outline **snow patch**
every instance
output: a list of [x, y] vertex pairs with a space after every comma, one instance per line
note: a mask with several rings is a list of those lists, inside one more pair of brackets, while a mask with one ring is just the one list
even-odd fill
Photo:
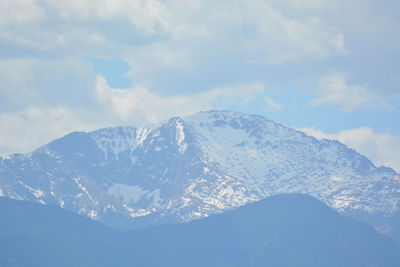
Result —
[[116, 198], [121, 200], [126, 203], [134, 203], [140, 200], [148, 191], [147, 191], [136, 185], [132, 186], [133, 185], [119, 184], [114, 184], [108, 189], [107, 193], [112, 196]]
[[123, 207], [129, 212], [129, 216], [132, 217], [132, 218], [145, 216], [152, 213], [152, 211], [143, 209], [138, 209], [136, 210], [130, 207], [125, 204], [123, 204]]
[[[97, 205], [98, 203], [99, 202], [95, 200], [90, 194], [87, 188], [81, 183], [81, 180], [78, 176], [77, 178], [73, 178], [75, 182], [76, 182], [78, 186], [86, 195], [93, 203]], [[81, 194], [80, 194], [79, 197], [83, 195]]]
[[20, 184], [33, 194], [36, 198], [40, 198], [44, 196], [44, 192], [43, 191], [39, 189], [35, 189], [31, 187], [20, 181], [17, 182]]
[[136, 129], [136, 143], [138, 144], [142, 144], [147, 137], [150, 131], [150, 128], [142, 127], [140, 127]]
[[184, 127], [181, 121], [180, 120], [176, 120], [176, 138], [177, 144], [179, 148], [179, 152], [182, 154], [186, 151], [187, 147], [187, 145], [188, 144], [184, 143], [185, 137]]
[[91, 210], [88, 212], [88, 216], [92, 219], [97, 219], [97, 215], [98, 215], [97, 211], [93, 210]]

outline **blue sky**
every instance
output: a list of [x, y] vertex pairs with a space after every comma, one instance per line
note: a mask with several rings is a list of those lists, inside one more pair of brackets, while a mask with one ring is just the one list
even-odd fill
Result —
[[116, 125], [134, 125], [157, 122], [172, 116], [182, 116], [206, 109], [230, 109], [247, 113], [260, 114], [289, 126], [301, 129], [317, 137], [338, 139], [369, 157], [378, 165], [384, 164], [400, 170], [400, 35], [399, 2], [392, 0], [379, 1], [365, 0], [221, 0], [173, 0], [167, 1], [145, 0], [69, 0], [16, 0], [0, 2], [0, 154], [28, 152], [53, 139], [74, 130], [89, 130]]

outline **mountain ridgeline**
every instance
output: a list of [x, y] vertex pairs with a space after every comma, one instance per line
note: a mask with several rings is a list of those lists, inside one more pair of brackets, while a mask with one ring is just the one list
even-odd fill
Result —
[[28, 266], [33, 267], [60, 266], [141, 266], [154, 267], [159, 266], [190, 267], [219, 266], [246, 267], [252, 266], [297, 267], [364, 267], [368, 266], [391, 267], [400, 267], [400, 249], [392, 240], [374, 230], [371, 226], [343, 216], [316, 199], [305, 195], [291, 194], [284, 194], [270, 197], [225, 213], [187, 223], [160, 225], [123, 232], [106, 227], [94, 221], [52, 205], [43, 206], [29, 202], [0, 198], [0, 209], [2, 217], [0, 221], [0, 266]]
[[173, 118], [161, 124], [142, 127], [118, 127], [101, 129], [93, 132], [74, 132], [41, 147], [29, 154], [14, 154], [0, 159], [0, 195], [8, 198], [55, 205], [76, 213], [82, 214], [116, 228], [125, 229], [161, 223], [185, 222], [223, 212], [281, 193], [302, 193], [316, 197], [337, 211], [372, 222], [381, 229], [392, 229], [391, 220], [400, 214], [400, 175], [390, 168], [374, 166], [367, 158], [337, 141], [316, 139], [301, 132], [259, 116], [227, 111], [209, 111], [182, 118]]

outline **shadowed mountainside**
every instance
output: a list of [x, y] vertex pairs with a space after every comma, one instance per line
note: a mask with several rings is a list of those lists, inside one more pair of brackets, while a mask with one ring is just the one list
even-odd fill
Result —
[[400, 250], [393, 241], [377, 232], [371, 227], [363, 223], [344, 217], [319, 201], [309, 196], [284, 194], [275, 196], [219, 215], [182, 224], [161, 225], [125, 232], [114, 230], [93, 221], [54, 206], [42, 206], [33, 203], [0, 198], [0, 211], [2, 218], [0, 222], [0, 266], [175, 266], [227, 266], [322, 267], [364, 267], [368, 266], [391, 267], [400, 267]]

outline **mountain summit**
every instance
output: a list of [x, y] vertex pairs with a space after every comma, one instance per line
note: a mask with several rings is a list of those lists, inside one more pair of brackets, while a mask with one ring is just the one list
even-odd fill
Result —
[[34, 201], [44, 204], [54, 204], [77, 213], [83, 214], [115, 227], [128, 227], [134, 223], [184, 222], [218, 213], [280, 193], [302, 193], [314, 196], [340, 212], [365, 216], [378, 216], [391, 217], [400, 212], [400, 175], [390, 168], [375, 166], [370, 160], [337, 141], [316, 139], [301, 132], [257, 115], [250, 115], [229, 111], [208, 111], [181, 118], [176, 117], [158, 125], [142, 127], [117, 127], [101, 129], [93, 132], [74, 132], [43, 146], [29, 154], [15, 154], [0, 159], [0, 195], [14, 199]]

